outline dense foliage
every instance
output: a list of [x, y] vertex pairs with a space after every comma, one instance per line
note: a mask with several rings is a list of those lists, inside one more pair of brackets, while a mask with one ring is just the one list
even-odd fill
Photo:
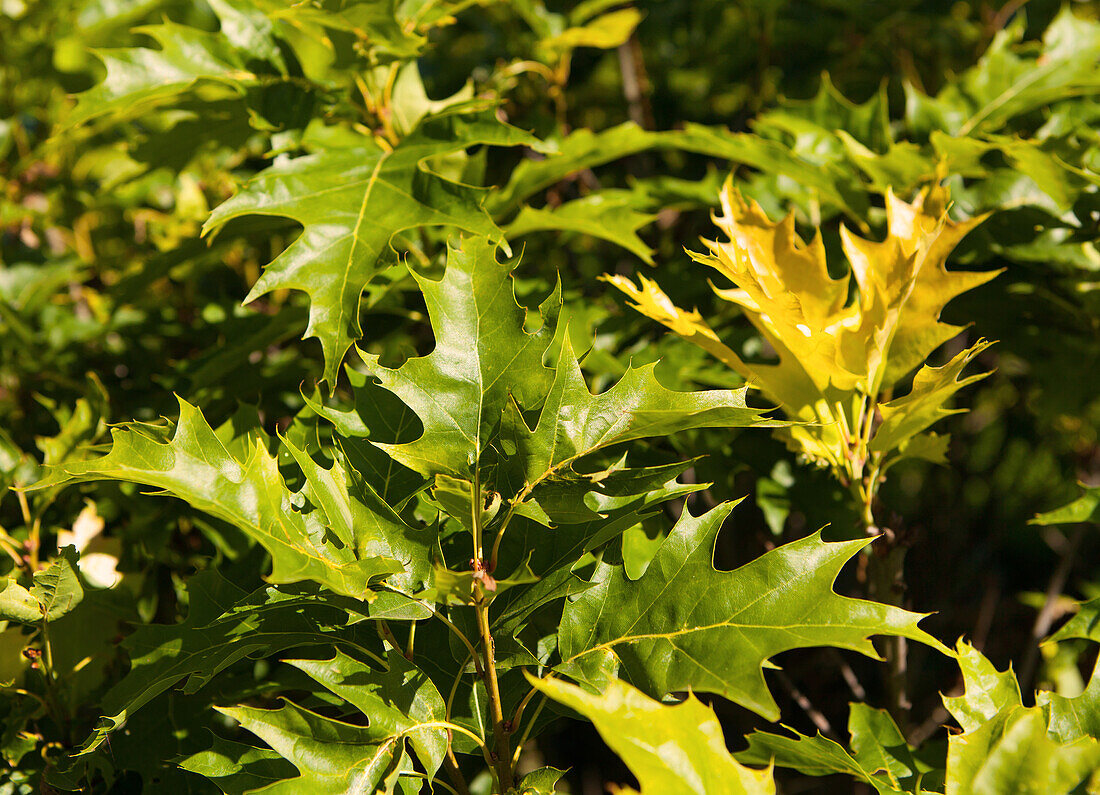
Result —
[[0, 0], [0, 793], [594, 793], [930, 792], [939, 793], [1093, 792], [1100, 784], [1100, 582], [1089, 562], [1100, 512], [1100, 250], [1100, 9], [1091, 3], [959, 3], [457, 0]]

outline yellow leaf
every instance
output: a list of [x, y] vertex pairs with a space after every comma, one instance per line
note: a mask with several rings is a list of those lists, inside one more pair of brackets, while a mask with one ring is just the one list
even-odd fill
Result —
[[[831, 276], [820, 231], [808, 243], [797, 234], [793, 214], [778, 222], [771, 221], [757, 203], [746, 201], [728, 180], [720, 193], [721, 213], [713, 219], [727, 239], [704, 242], [709, 251], [691, 256], [716, 271], [730, 286], [711, 283], [717, 296], [739, 307], [774, 352], [774, 362], [747, 362], [726, 346], [698, 312], [678, 309], [656, 283], [641, 275], [638, 286], [623, 276], [604, 277], [631, 298], [635, 308], [718, 358], [782, 406], [789, 418], [809, 423], [783, 431], [794, 449], [821, 463], [858, 474], [872, 450], [868, 449], [878, 397], [925, 360], [933, 350], [962, 329], [938, 321], [942, 309], [954, 297], [993, 278], [998, 272], [971, 273], [947, 271], [946, 260], [959, 241], [984, 218], [956, 222], [947, 217], [948, 192], [939, 185], [925, 190], [910, 204], [886, 191], [887, 236], [882, 242], [861, 238], [842, 226], [841, 237], [849, 268], [843, 276]], [[893, 450], [913, 434], [889, 432], [876, 438]], [[942, 401], [934, 409], [921, 408], [922, 417], [943, 417]], [[955, 389], [936, 392], [945, 400]], [[879, 444], [875, 453], [888, 452]]]

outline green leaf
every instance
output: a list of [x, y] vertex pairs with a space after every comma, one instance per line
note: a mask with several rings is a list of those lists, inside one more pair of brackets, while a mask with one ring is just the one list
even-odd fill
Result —
[[986, 164], [990, 152], [1000, 153], [1014, 172], [1030, 178], [1051, 204], [1054, 212], [1063, 213], [1069, 210], [1090, 182], [1088, 178], [1059, 158], [1055, 141], [1037, 141], [1001, 135], [986, 135], [979, 139], [973, 137], [955, 138], [938, 131], [932, 134], [931, 143], [948, 170], [969, 177], [983, 177], [992, 183], [996, 182], [998, 169], [991, 170]]
[[1031, 524], [1044, 525], [1069, 524], [1083, 522], [1100, 523], [1100, 486], [1094, 487], [1081, 484], [1086, 492], [1073, 501], [1059, 508], [1036, 515], [1030, 522]]
[[593, 587], [567, 606], [562, 618], [560, 649], [563, 662], [557, 670], [598, 687], [620, 667], [634, 683], [649, 693], [662, 695], [684, 689], [718, 693], [774, 721], [779, 717], [779, 710], [766, 685], [762, 669], [774, 655], [792, 649], [827, 645], [878, 657], [869, 639], [872, 634], [898, 635], [921, 641], [949, 655], [950, 651], [916, 625], [923, 616], [890, 606], [838, 596], [831, 587], [844, 564], [870, 540], [824, 543], [818, 533], [773, 550], [732, 572], [714, 570], [713, 551], [720, 527], [735, 505], [728, 502], [696, 518], [685, 511], [641, 578], [631, 583], [620, 566], [601, 564], [592, 579]]
[[553, 383], [542, 407], [537, 426], [530, 430], [514, 409], [509, 425], [516, 429], [517, 456], [523, 461], [525, 483], [535, 484], [594, 451], [621, 443], [645, 438], [666, 436], [689, 429], [713, 427], [777, 427], [786, 423], [763, 419], [764, 410], [750, 408], [745, 401], [745, 390], [713, 390], [687, 393], [668, 390], [657, 382], [653, 365], [630, 368], [616, 384], [600, 395], [591, 395], [567, 334], [555, 370]]
[[[352, 532], [345, 523], [348, 517], [334, 509], [337, 500], [348, 498], [329, 491], [339, 487], [331, 473], [325, 473], [328, 483], [321, 483], [321, 471], [311, 469], [310, 493], [325, 493], [332, 515], [331, 519], [322, 510], [307, 515], [294, 509], [291, 494], [278, 470], [276, 459], [258, 442], [253, 445], [247, 458], [233, 456], [195, 407], [180, 399], [180, 418], [170, 441], [163, 430], [132, 424], [112, 431], [113, 447], [105, 457], [62, 465], [70, 481], [119, 480], [154, 486], [204, 512], [235, 525], [270, 551], [273, 563], [270, 580], [278, 584], [313, 580], [345, 595], [370, 599], [369, 585], [387, 576], [404, 570], [388, 539], [400, 539], [406, 528], [389, 517], [366, 509], [358, 514], [367, 521], [355, 525], [353, 543], [337, 543], [329, 538]], [[320, 519], [333, 522], [328, 528]]]
[[286, 660], [325, 687], [353, 705], [369, 719], [371, 728], [377, 736], [406, 737], [414, 749], [421, 764], [431, 778], [437, 772], [448, 750], [448, 731], [441, 727], [424, 728], [425, 724], [436, 724], [446, 720], [447, 709], [442, 696], [428, 677], [396, 651], [390, 648], [386, 658], [387, 670], [379, 671], [337, 650], [335, 658], [326, 661], [310, 660]]
[[73, 610], [84, 599], [84, 590], [79, 577], [77, 566], [78, 553], [75, 546], [70, 545], [59, 551], [59, 555], [44, 569], [34, 573], [30, 593], [40, 606], [38, 619], [53, 622]]
[[525, 206], [515, 220], [505, 227], [506, 234], [513, 239], [536, 232], [554, 230], [578, 233], [610, 241], [633, 253], [647, 264], [653, 265], [651, 250], [637, 234], [637, 230], [651, 223], [657, 216], [635, 211], [633, 194], [627, 191], [604, 190], [567, 202], [553, 209], [541, 209]]
[[671, 707], [655, 701], [624, 682], [611, 679], [601, 695], [593, 695], [577, 687], [555, 679], [540, 680], [529, 677], [533, 686], [555, 700], [575, 710], [593, 722], [603, 739], [623, 760], [638, 780], [644, 795], [770, 795], [776, 791], [770, 770], [756, 771], [743, 767], [727, 751], [721, 727], [713, 711], [690, 694], [685, 702]]
[[504, 409], [514, 399], [522, 408], [536, 408], [549, 387], [553, 373], [542, 365], [542, 358], [554, 335], [550, 319], [556, 316], [561, 301], [556, 291], [543, 303], [536, 321], [542, 320], [535, 332], [525, 332], [525, 311], [516, 303], [510, 274], [518, 261], [497, 262], [495, 248], [482, 238], [462, 238], [449, 244], [446, 271], [438, 283], [413, 272], [423, 293], [437, 344], [429, 355], [409, 359], [397, 370], [380, 365], [377, 356], [361, 354], [369, 372], [416, 413], [424, 432], [417, 440], [398, 444], [375, 443], [397, 461], [426, 476], [441, 474], [467, 480], [498, 432]]
[[862, 145], [876, 152], [884, 151], [892, 141], [890, 126], [888, 97], [885, 82], [864, 104], [849, 101], [835, 86], [828, 72], [822, 74], [817, 94], [808, 100], [786, 99], [781, 105], [760, 114], [753, 125], [754, 131], [767, 137], [787, 132], [792, 150], [808, 159], [821, 156], [823, 150], [832, 150], [831, 155], [840, 155], [838, 143], [832, 138], [842, 130]]
[[540, 42], [541, 46], [551, 53], [551, 57], [558, 57], [577, 48], [588, 47], [603, 49], [614, 49], [628, 40], [642, 18], [642, 13], [635, 8], [626, 8], [603, 14], [581, 26], [567, 28], [558, 35]]
[[551, 767], [543, 767], [527, 773], [515, 788], [508, 795], [555, 795], [558, 791], [555, 784], [565, 775], [566, 771]]
[[1064, 7], [1045, 32], [1041, 48], [1023, 41], [1026, 27], [1021, 16], [998, 33], [978, 63], [951, 82], [935, 97], [928, 97], [906, 83], [906, 116], [917, 134], [939, 129], [961, 137], [976, 131], [998, 130], [1015, 117], [1063, 100], [1100, 92], [1100, 79], [1095, 68], [1100, 56], [1100, 30], [1090, 21], [1077, 18], [1069, 7]]
[[526, 560], [507, 577], [487, 579], [481, 571], [453, 571], [441, 565], [437, 567], [432, 588], [418, 596], [444, 604], [457, 605], [473, 605], [480, 592], [483, 599], [492, 600], [511, 588], [521, 585], [528, 585], [540, 580], [531, 570]]
[[442, 113], [452, 106], [474, 99], [474, 87], [472, 81], [468, 81], [461, 89], [451, 96], [438, 100], [432, 100], [428, 96], [422, 80], [419, 61], [412, 61], [399, 68], [394, 84], [390, 106], [396, 133], [402, 137], [412, 132], [425, 116]]
[[352, 390], [353, 404], [347, 408], [326, 406], [320, 402], [320, 395], [304, 395], [307, 405], [317, 414], [332, 423], [338, 434], [338, 441], [350, 467], [358, 473], [366, 484], [388, 504], [398, 506], [425, 484], [422, 476], [397, 462], [384, 452], [366, 440], [394, 444], [414, 441], [423, 431], [415, 413], [401, 402], [395, 395], [377, 384], [368, 374], [346, 366], [345, 373]]
[[[396, 0], [343, 0], [318, 4], [296, 4], [288, 7], [278, 3], [279, 16], [287, 20], [291, 26], [304, 32], [304, 38], [324, 41], [328, 38], [325, 29], [354, 34], [358, 40], [367, 47], [372, 58], [383, 60], [415, 58], [426, 39], [415, 31], [416, 16], [408, 17], [399, 12], [399, 6], [412, 12], [417, 12], [416, 4], [400, 3]], [[446, 14], [453, 3], [439, 3], [438, 13]], [[421, 27], [432, 20], [420, 18]], [[292, 42], [299, 42], [298, 37], [291, 37]], [[328, 43], [326, 49], [331, 49], [332, 45]]]
[[42, 619], [42, 612], [37, 599], [14, 579], [6, 578], [0, 581], [0, 619], [28, 623], [34, 623]]
[[867, 199], [863, 193], [852, 190], [849, 179], [841, 169], [831, 166], [823, 166], [800, 157], [783, 144], [748, 133], [734, 133], [725, 128], [688, 123], [683, 130], [656, 132], [644, 130], [632, 121], [599, 132], [583, 129], [575, 130], [560, 142], [556, 152], [540, 160], [525, 160], [514, 169], [508, 183], [493, 195], [488, 205], [495, 216], [507, 215], [519, 208], [523, 200], [554, 184], [570, 174], [650, 149], [671, 149], [697, 153], [746, 165], [767, 173], [782, 173], [815, 199], [860, 218], [867, 207]]
[[544, 158], [523, 160], [512, 172], [508, 182], [488, 198], [487, 205], [496, 218], [516, 211], [525, 199], [551, 186], [572, 173], [597, 166], [660, 145], [664, 134], [644, 130], [633, 122], [626, 122], [598, 133], [586, 128], [576, 129], [559, 142], [556, 151]]
[[923, 153], [918, 145], [910, 142], [891, 143], [885, 153], [878, 154], [864, 146], [843, 130], [837, 130], [836, 135], [843, 144], [847, 158], [869, 177], [870, 188], [883, 193], [892, 190], [903, 191], [935, 178], [937, 165], [932, 157]]
[[1100, 642], [1100, 597], [1080, 604], [1075, 614], [1049, 639], [1053, 642], [1058, 642], [1078, 638]]
[[1010, 668], [1001, 673], [975, 648], [961, 641], [956, 646], [957, 658], [962, 672], [965, 690], [963, 695], [958, 697], [943, 697], [944, 705], [965, 731], [972, 731], [992, 720], [999, 714], [1013, 707], [1023, 706], [1018, 681]]
[[860, 703], [851, 703], [848, 728], [851, 736], [851, 746], [854, 758], [868, 770], [885, 773], [892, 786], [901, 788], [901, 780], [917, 774], [920, 768], [905, 738], [888, 712]]
[[813, 737], [797, 734], [792, 737], [757, 731], [748, 736], [749, 748], [734, 756], [742, 763], [756, 765], [773, 764], [779, 767], [790, 768], [804, 775], [817, 777], [841, 774], [870, 785], [881, 795], [898, 795], [902, 790], [884, 776], [875, 774], [878, 769], [873, 762], [866, 764], [836, 742], [819, 734]]
[[341, 454], [327, 471], [304, 451], [284, 439], [283, 449], [289, 452], [304, 474], [306, 481], [301, 493], [313, 504], [317, 505], [325, 526], [362, 559], [378, 558], [396, 560], [401, 568], [385, 578], [388, 586], [410, 593], [420, 590], [430, 580], [435, 534], [434, 530], [413, 528], [350, 466], [351, 460]]
[[364, 728], [321, 716], [285, 700], [279, 709], [268, 710], [242, 706], [217, 708], [219, 712], [239, 722], [243, 728], [258, 736], [295, 767], [300, 775], [266, 786], [263, 791], [272, 795], [289, 795], [306, 792], [319, 795], [345, 795], [348, 791], [367, 792], [389, 792], [393, 790], [383, 786], [402, 765], [404, 754], [400, 740], [377, 730], [373, 726]]
[[[961, 641], [957, 650], [965, 687], [963, 696], [942, 699], [947, 708], [963, 728], [963, 733], [950, 736], [947, 760], [946, 795], [996, 795], [1007, 792], [1069, 792], [1100, 767], [1100, 741], [1071, 729], [1064, 720], [1064, 701], [1052, 710], [1045, 706], [1023, 707], [1018, 683], [1011, 670], [999, 673], [982, 654]], [[1052, 711], [1056, 717], [1052, 723], [1049, 715]]]
[[[1084, 691], [1074, 697], [1067, 697], [1053, 692], [1038, 692], [1036, 702], [1047, 710], [1049, 719], [1048, 730], [1051, 735], [1064, 742], [1069, 742], [1084, 736], [1100, 739], [1100, 666], [1094, 664], [1092, 674]], [[1050, 639], [1050, 643], [1078, 639], [1100, 642], [1100, 598], [1081, 603], [1075, 613]]]
[[1027, 708], [1017, 706], [1008, 708], [992, 719], [964, 733], [950, 737], [947, 761], [946, 795], [1001, 795], [1005, 793], [1068, 793], [1087, 780], [1100, 766], [1100, 741], [1085, 736], [1071, 743], [1062, 743], [1048, 735], [1047, 723], [1041, 707]]
[[343, 628], [365, 617], [365, 607], [350, 599], [337, 598], [330, 594], [284, 592], [267, 586], [249, 595], [212, 570], [192, 576], [188, 581], [190, 605], [186, 620], [176, 625], [143, 625], [123, 642], [131, 661], [130, 672], [107, 692], [98, 706], [102, 719], [80, 749], [87, 754], [101, 745], [109, 733], [120, 727], [128, 717], [151, 701], [154, 697], [182, 682], [184, 693], [195, 693], [221, 671], [249, 656], [264, 656], [297, 646], [345, 643], [357, 647], [371, 642], [369, 633], [365, 639]]
[[272, 65], [282, 74], [286, 74], [286, 66], [281, 52], [275, 38], [276, 26], [272, 18], [263, 12], [253, 0], [207, 0], [219, 19], [221, 35], [240, 52], [245, 53], [250, 60], [260, 59]]
[[1084, 691], [1073, 697], [1067, 697], [1053, 692], [1043, 691], [1037, 693], [1036, 702], [1046, 710], [1048, 718], [1048, 734], [1063, 743], [1072, 742], [1083, 737], [1089, 737], [1100, 740], [1100, 669], [1094, 664], [1092, 675]]
[[215, 735], [211, 747], [204, 751], [191, 755], [179, 763], [182, 769], [201, 775], [213, 782], [227, 795], [243, 795], [295, 776], [297, 769], [275, 751], [230, 741]]
[[245, 57], [225, 36], [174, 23], [168, 22], [160, 25], [140, 27], [134, 30], [153, 38], [160, 46], [159, 50], [146, 48], [108, 49], [94, 51], [107, 68], [107, 76], [103, 82], [79, 95], [78, 102], [68, 121], [70, 125], [76, 125], [104, 115], [136, 116], [195, 87], [201, 81], [215, 81], [238, 93], [245, 86], [255, 83], [259, 78], [245, 66]]
[[467, 107], [423, 119], [414, 131], [390, 152], [365, 138], [359, 147], [335, 149], [273, 165], [249, 181], [235, 196], [216, 208], [202, 229], [210, 235], [235, 218], [251, 215], [275, 216], [292, 219], [303, 226], [303, 233], [267, 267], [245, 300], [250, 301], [274, 290], [287, 288], [306, 292], [310, 299], [310, 321], [305, 336], [319, 338], [325, 355], [325, 381], [334, 386], [341, 361], [354, 340], [360, 337], [359, 308], [362, 291], [380, 270], [390, 239], [399, 232], [422, 227], [446, 226], [461, 229], [503, 244], [503, 236], [481, 205], [486, 190], [451, 181], [434, 172], [426, 161], [482, 144], [505, 146], [526, 145], [541, 148], [540, 142], [527, 133], [497, 121], [492, 109], [472, 110]]
[[[572, 347], [566, 338], [553, 370], [542, 363], [554, 335], [553, 321], [561, 304], [556, 292], [543, 302], [536, 319], [528, 316], [516, 302], [510, 278], [516, 262], [498, 263], [493, 248], [482, 240], [465, 239], [451, 244], [445, 276], [438, 283], [414, 273], [423, 291], [437, 347], [426, 356], [409, 359], [397, 370], [381, 366], [376, 356], [362, 355], [368, 371], [416, 413], [423, 431], [417, 439], [400, 443], [374, 442], [398, 462], [426, 476], [434, 476], [437, 497], [461, 522], [468, 523], [473, 468], [490, 470], [481, 481], [508, 499], [546, 496], [549, 505], [568, 502], [580, 509], [597, 476], [578, 476], [569, 469], [576, 460], [614, 444], [696, 428], [713, 427], [772, 427], [782, 424], [762, 418], [764, 411], [747, 407], [744, 390], [718, 390], [685, 394], [665, 389], [655, 379], [652, 365], [630, 369], [617, 384], [596, 397], [588, 390]], [[346, 425], [357, 426], [350, 418], [321, 409], [322, 414]], [[523, 412], [539, 411], [539, 420], [532, 430]], [[582, 490], [556, 494], [554, 490], [570, 482]]]
[[723, 158], [752, 167], [766, 174], [780, 174], [792, 181], [806, 196], [809, 201], [817, 201], [842, 211], [854, 218], [864, 218], [868, 203], [867, 195], [861, 190], [854, 190], [850, 178], [842, 168], [827, 164], [818, 164], [801, 158], [784, 145], [749, 133], [735, 133], [725, 128], [688, 123], [682, 132], [666, 134], [666, 145], [692, 152]]

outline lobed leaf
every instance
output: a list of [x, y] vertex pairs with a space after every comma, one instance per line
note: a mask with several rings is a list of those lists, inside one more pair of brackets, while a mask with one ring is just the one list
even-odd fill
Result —
[[573, 709], [592, 721], [606, 743], [621, 757], [639, 781], [643, 795], [769, 795], [776, 792], [770, 769], [756, 771], [743, 767], [727, 751], [721, 727], [713, 711], [690, 694], [685, 702], [671, 707], [655, 701], [624, 682], [611, 679], [601, 695], [593, 695], [580, 688], [552, 678], [539, 680], [529, 677], [533, 686], [556, 701]]
[[713, 551], [719, 529], [735, 505], [729, 502], [695, 518], [685, 511], [639, 580], [629, 581], [622, 566], [601, 563], [592, 579], [593, 586], [564, 608], [559, 645], [563, 661], [556, 670], [598, 688], [619, 668], [642, 690], [657, 695], [688, 689], [720, 694], [774, 721], [779, 718], [779, 710], [766, 685], [762, 669], [773, 656], [790, 649], [825, 646], [849, 649], [878, 658], [869, 638], [875, 634], [897, 635], [920, 641], [949, 655], [950, 651], [916, 625], [923, 616], [886, 605], [838, 596], [831, 587], [844, 564], [870, 540], [824, 543], [818, 533], [775, 549], [734, 571], [722, 572], [713, 569]]
[[95, 750], [134, 713], [154, 698], [182, 681], [184, 692], [194, 693], [231, 665], [246, 657], [265, 656], [299, 646], [347, 643], [356, 648], [367, 642], [352, 631], [339, 634], [344, 627], [364, 618], [365, 609], [355, 601], [306, 591], [294, 592], [265, 587], [249, 595], [214, 571], [201, 572], [189, 580], [190, 605], [186, 620], [178, 624], [141, 626], [123, 642], [131, 661], [130, 672], [104, 695], [98, 707], [101, 721], [79, 749], [83, 755]]
[[431, 680], [397, 651], [390, 649], [386, 657], [387, 669], [379, 671], [338, 650], [332, 660], [286, 660], [322, 685], [354, 706], [369, 719], [371, 729], [378, 735], [407, 738], [430, 779], [437, 772], [449, 747], [448, 731], [438, 724], [446, 719], [446, 707], [442, 697]]
[[256, 84], [260, 78], [245, 66], [247, 55], [236, 47], [227, 37], [170, 22], [158, 25], [141, 27], [134, 30], [154, 39], [160, 46], [159, 50], [146, 48], [104, 49], [95, 51], [108, 70], [104, 81], [80, 95], [69, 121], [69, 125], [78, 125], [102, 116], [115, 115], [133, 116], [172, 99], [196, 86], [201, 81], [213, 81], [239, 93], [247, 86]]
[[254, 177], [233, 197], [215, 209], [203, 227], [205, 235], [215, 233], [233, 219], [250, 215], [279, 216], [302, 224], [303, 234], [267, 266], [247, 297], [248, 302], [274, 290], [287, 288], [306, 292], [310, 299], [310, 318], [306, 336], [319, 338], [325, 355], [324, 379], [333, 387], [345, 352], [360, 335], [359, 309], [362, 290], [382, 269], [384, 255], [393, 236], [411, 228], [442, 226], [460, 229], [504, 244], [503, 235], [482, 206], [485, 189], [454, 182], [433, 171], [426, 161], [479, 145], [513, 146], [522, 144], [542, 148], [539, 141], [527, 133], [497, 121], [493, 110], [480, 106], [457, 108], [425, 119], [390, 152], [367, 138], [357, 147], [332, 149], [274, 165]]
[[354, 529], [348, 522], [350, 507], [345, 479], [308, 465], [309, 494], [320, 495], [321, 511], [308, 514], [294, 509], [291, 494], [278, 470], [276, 461], [258, 441], [252, 444], [246, 458], [230, 452], [195, 407], [180, 399], [180, 418], [171, 439], [165, 440], [163, 430], [152, 431], [135, 424], [112, 430], [113, 445], [107, 456], [64, 464], [56, 476], [60, 481], [121, 480], [155, 487], [243, 530], [271, 553], [273, 565], [270, 581], [287, 584], [311, 579], [340, 594], [371, 600], [370, 586], [386, 577], [406, 571], [402, 560], [411, 561], [409, 528], [394, 514], [377, 503], [357, 506]]

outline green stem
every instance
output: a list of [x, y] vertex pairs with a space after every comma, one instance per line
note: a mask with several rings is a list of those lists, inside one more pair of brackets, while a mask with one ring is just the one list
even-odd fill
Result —
[[57, 724], [58, 728], [64, 735], [68, 735], [69, 722], [57, 689], [57, 680], [54, 674], [52, 651], [52, 647], [49, 630], [49, 623], [43, 615], [42, 626], [42, 641], [43, 651], [41, 659], [41, 667], [46, 690], [46, 697], [45, 701], [49, 706], [54, 720]]
[[[864, 535], [883, 536], [868, 553], [868, 593], [872, 599], [892, 606], [901, 607], [904, 600], [904, 566], [905, 548], [896, 543], [896, 536], [890, 529], [882, 530], [874, 518], [874, 504], [878, 493], [882, 461], [882, 455], [871, 455], [866, 473], [858, 487]], [[908, 695], [907, 640], [899, 635], [885, 638], [886, 679], [889, 711], [905, 737], [910, 730], [910, 715], [911, 705]], [[869, 439], [874, 410], [870, 407], [862, 439]]]
[[525, 745], [547, 701], [545, 694], [542, 695], [533, 715], [532, 715], [525, 728], [516, 747], [512, 760], [513, 766], [517, 763], [523, 746]]
[[482, 541], [480, 472], [476, 463], [473, 468], [473, 477], [471, 487], [471, 517], [473, 537], [474, 557], [476, 561], [483, 561], [483, 548]]
[[508, 733], [505, 727], [495, 661], [495, 644], [489, 627], [488, 604], [478, 585], [479, 591], [475, 609], [483, 646], [485, 678], [495, 742], [493, 753], [494, 764], [501, 794], [507, 792], [513, 786], [512, 759]]

